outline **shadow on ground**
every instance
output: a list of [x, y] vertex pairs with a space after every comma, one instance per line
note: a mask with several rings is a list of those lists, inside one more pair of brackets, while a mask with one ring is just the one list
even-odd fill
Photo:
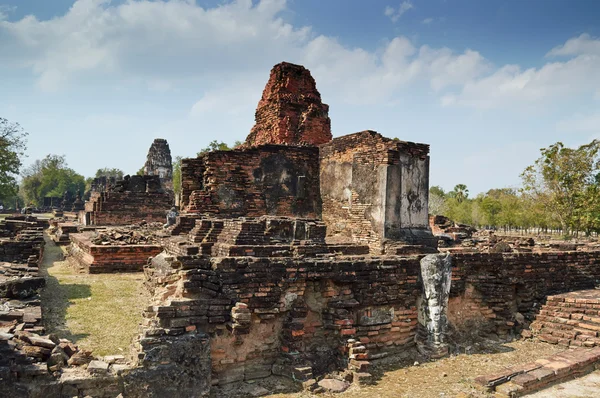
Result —
[[46, 245], [45, 245], [43, 261], [40, 270], [40, 274], [46, 278], [46, 286], [43, 290], [41, 296], [41, 302], [43, 318], [43, 323], [47, 332], [55, 334], [60, 338], [65, 338], [75, 343], [79, 340], [89, 336], [85, 333], [73, 334], [66, 325], [66, 317], [68, 307], [73, 304], [73, 300], [79, 299], [83, 299], [91, 297], [91, 290], [90, 285], [84, 284], [61, 284], [57, 278], [49, 274], [48, 269], [53, 266], [56, 261], [63, 261], [63, 251], [52, 240], [45, 236]]

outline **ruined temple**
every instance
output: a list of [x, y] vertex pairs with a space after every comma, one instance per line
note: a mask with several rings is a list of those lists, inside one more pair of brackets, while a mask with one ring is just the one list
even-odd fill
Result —
[[148, 152], [147, 159], [144, 168], [144, 175], [151, 176], [159, 176], [161, 182], [166, 189], [173, 189], [173, 172], [171, 152], [167, 141], [161, 138], [157, 138], [153, 142]]
[[[19, 333], [15, 324], [7, 325], [14, 348], [0, 339], [0, 348], [14, 357], [36, 358], [36, 366], [0, 362], [0, 375], [9, 374], [8, 395], [37, 383], [57, 395], [83, 396], [102, 391], [103, 397], [209, 396], [211, 388], [278, 375], [302, 382], [303, 387], [318, 390], [317, 381], [334, 373], [341, 383], [350, 380], [359, 384], [368, 379], [371, 363], [415, 348], [429, 360], [451, 353], [451, 342], [473, 333], [504, 338], [538, 335], [540, 340], [571, 347], [600, 347], [600, 296], [593, 290], [577, 296], [552, 295], [540, 310], [548, 295], [579, 289], [593, 289], [600, 280], [600, 247], [578, 252], [576, 247], [560, 252], [474, 252], [456, 250], [440, 253], [428, 219], [429, 145], [387, 138], [372, 130], [331, 138], [328, 114], [308, 70], [300, 66], [284, 63], [275, 66], [256, 113], [256, 124], [245, 145], [230, 151], [213, 151], [182, 161], [181, 213], [173, 226], [165, 226], [148, 242], [139, 242], [140, 226], [115, 232], [77, 231], [68, 222], [57, 225], [58, 241], [70, 235], [69, 261], [88, 272], [133, 272], [142, 269], [152, 297], [146, 306], [131, 360], [125, 365], [89, 359], [88, 376], [54, 378], [50, 353], [21, 346], [28, 335]], [[164, 191], [159, 170], [152, 175], [127, 177], [121, 181], [95, 180], [91, 199], [86, 203], [82, 223], [102, 226], [163, 219], [172, 202], [172, 191]], [[488, 389], [508, 380], [518, 390], [534, 389], [549, 381], [570, 376], [569, 370], [535, 364], [479, 380]], [[600, 362], [600, 348], [581, 361], [571, 358], [566, 365], [582, 373]], [[0, 260], [13, 261], [13, 242], [4, 250], [0, 244]], [[32, 331], [42, 314], [36, 308]]]
[[331, 122], [328, 114], [329, 106], [322, 103], [321, 96], [316, 87], [315, 81], [311, 75], [309, 70], [299, 65], [284, 62], [274, 66], [255, 113], [255, 124], [245, 142], [245, 146], [257, 146], [267, 144], [292, 145], [317, 145], [325, 143], [331, 140]]

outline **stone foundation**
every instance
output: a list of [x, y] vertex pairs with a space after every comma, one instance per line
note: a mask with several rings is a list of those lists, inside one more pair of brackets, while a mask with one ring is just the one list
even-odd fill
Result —
[[161, 245], [97, 245], [93, 244], [89, 235], [84, 233], [77, 234], [70, 234], [71, 243], [68, 249], [69, 256], [67, 258], [72, 265], [86, 272], [93, 273], [142, 271], [143, 267], [148, 261], [148, 259], [157, 255], [162, 251]]

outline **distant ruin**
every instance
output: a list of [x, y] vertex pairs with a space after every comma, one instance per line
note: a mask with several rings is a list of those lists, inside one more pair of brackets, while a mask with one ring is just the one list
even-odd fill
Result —
[[147, 159], [144, 168], [144, 175], [149, 176], [158, 176], [163, 186], [168, 190], [173, 190], [173, 169], [171, 152], [167, 140], [158, 138], [153, 141], [153, 142], [148, 152]]
[[79, 213], [79, 222], [84, 225], [124, 225], [142, 221], [151, 222], [164, 222], [166, 212], [173, 206], [174, 200], [173, 191], [165, 190], [158, 175], [152, 176], [127, 176], [122, 180], [117, 181], [112, 185], [97, 185], [104, 190], [98, 191], [92, 191], [90, 198], [85, 204], [84, 210]]

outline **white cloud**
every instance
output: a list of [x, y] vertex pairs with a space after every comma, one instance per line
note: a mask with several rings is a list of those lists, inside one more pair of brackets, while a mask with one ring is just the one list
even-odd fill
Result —
[[432, 23], [435, 20], [432, 18], [425, 18], [422, 22], [422, 23], [427, 25]]
[[[0, 61], [17, 68], [27, 68], [35, 74], [39, 88], [49, 91], [58, 90], [70, 83], [101, 78], [142, 81], [151, 91], [168, 91], [180, 85], [197, 84], [206, 93], [194, 108], [195, 113], [218, 105], [247, 106], [250, 95], [234, 95], [223, 83], [223, 78], [230, 86], [263, 87], [270, 66], [283, 60], [307, 65], [317, 79], [319, 88], [329, 95], [353, 103], [369, 103], [386, 101], [401, 87], [419, 80], [427, 82], [436, 91], [465, 83], [481, 75], [489, 66], [479, 53], [469, 50], [459, 55], [446, 48], [436, 49], [425, 46], [418, 48], [404, 36], [395, 38], [375, 51], [346, 47], [332, 37], [315, 35], [309, 27], [295, 27], [285, 22], [279, 15], [286, 9], [286, 0], [236, 0], [211, 8], [202, 8], [192, 1], [157, 1], [139, 0], [113, 6], [108, 0], [77, 0], [66, 14], [46, 21], [39, 21], [32, 15], [15, 22], [0, 21], [0, 44], [5, 50], [0, 55]], [[391, 15], [400, 15], [413, 7], [412, 3], [404, 1]]]
[[9, 14], [15, 11], [16, 10], [16, 6], [14, 6], [4, 5], [0, 4], [0, 21], [7, 19]]
[[294, 28], [277, 16], [286, 6], [285, 0], [263, 0], [256, 5], [250, 0], [238, 0], [206, 10], [190, 1], [130, 1], [113, 7], [108, 0], [77, 0], [65, 15], [46, 21], [38, 21], [33, 15], [16, 22], [0, 21], [0, 45], [4, 50], [0, 57], [0, 62], [31, 68], [39, 77], [39, 83], [42, 88], [52, 90], [58, 88], [68, 79], [87, 72], [98, 74], [114, 73], [163, 79], [165, 75], [175, 80], [237, 69], [241, 58], [245, 57], [247, 67], [272, 63], [272, 59], [288, 55], [292, 49], [306, 41], [310, 32], [309, 28]]
[[563, 45], [553, 48], [546, 56], [574, 56], [586, 54], [600, 55], [600, 39], [593, 38], [588, 34], [583, 34], [578, 37], [570, 39]]
[[410, 1], [406, 0], [408, 1], [403, 1], [397, 9], [394, 8], [390, 6], [387, 6], [384, 11], [384, 15], [390, 18], [393, 23], [397, 22], [403, 14], [404, 14], [409, 10], [414, 8], [413, 4]]
[[518, 65], [505, 65], [495, 70], [492, 74], [467, 82], [459, 92], [447, 94], [442, 98], [442, 105], [460, 105], [478, 108], [491, 108], [507, 106], [521, 106], [525, 104], [536, 106], [546, 104], [557, 99], [564, 99], [577, 95], [587, 95], [591, 97], [600, 89], [600, 54], [597, 50], [600, 46], [600, 40], [591, 38], [585, 34], [578, 38], [569, 40], [563, 45], [553, 49], [548, 54], [553, 56], [561, 55], [573, 57], [563, 62], [549, 62], [538, 68], [523, 69]]
[[[304, 64], [314, 73], [320, 89], [346, 102], [358, 103], [387, 101], [398, 88], [419, 80], [427, 81], [435, 91], [465, 82], [481, 74], [487, 64], [482, 56], [473, 50], [459, 55], [446, 48], [434, 49], [427, 46], [416, 48], [411, 41], [403, 37], [395, 38], [374, 52], [345, 46], [332, 37], [315, 35], [309, 27], [296, 27], [284, 22], [280, 15], [286, 8], [286, 0], [263, 0], [257, 3], [250, 0], [236, 0], [211, 8], [202, 8], [192, 1], [157, 1], [137, 0], [114, 6], [108, 0], [77, 0], [66, 14], [46, 21], [39, 21], [32, 15], [15, 22], [0, 21], [0, 46], [6, 49], [0, 56], [0, 62], [5, 62], [15, 68], [25, 68], [34, 72], [39, 87], [47, 91], [58, 90], [72, 82], [104, 78], [125, 82], [142, 81], [151, 91], [167, 91], [179, 86], [199, 85], [205, 93], [192, 112], [196, 114], [206, 109], [246, 107], [252, 95], [235, 95], [235, 89], [227, 88], [239, 85], [259, 90], [264, 85], [269, 67], [284, 60]], [[406, 2], [399, 7], [402, 13], [411, 8], [413, 4]]]
[[[149, 90], [161, 92], [197, 85], [201, 99], [193, 107], [192, 115], [208, 110], [229, 112], [254, 106], [272, 65], [285, 60], [303, 64], [311, 70], [326, 102], [340, 101], [357, 104], [393, 102], [412, 84], [427, 84], [445, 106], [457, 105], [479, 108], [492, 108], [525, 104], [538, 104], [576, 94], [600, 92], [600, 41], [584, 34], [549, 51], [548, 56], [568, 56], [567, 60], [547, 63], [537, 68], [524, 69], [517, 65], [494, 66], [479, 52], [469, 49], [459, 53], [447, 48], [432, 48], [426, 45], [419, 45], [404, 37], [396, 37], [374, 51], [343, 45], [335, 38], [316, 34], [310, 27], [292, 26], [280, 16], [287, 6], [286, 0], [235, 0], [205, 9], [193, 1], [175, 0], [133, 0], [113, 5], [109, 0], [77, 0], [66, 14], [43, 22], [31, 15], [15, 22], [0, 19], [0, 63], [10, 68], [30, 70], [36, 77], [38, 86], [44, 90], [59, 90], [69, 84], [106, 78], [114, 82], [142, 82]], [[384, 13], [391, 18], [398, 17], [414, 7], [410, 1], [403, 1], [398, 8], [388, 7]], [[236, 94], [237, 85], [248, 92]]]

